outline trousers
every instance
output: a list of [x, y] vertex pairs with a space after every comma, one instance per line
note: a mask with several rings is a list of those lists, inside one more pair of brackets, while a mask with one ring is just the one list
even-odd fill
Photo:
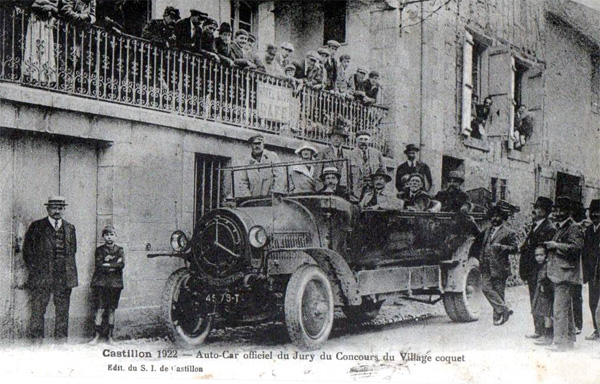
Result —
[[600, 285], [598, 282], [594, 282], [590, 280], [588, 287], [589, 291], [589, 307], [592, 315], [592, 319], [594, 330], [598, 331], [598, 324], [600, 312], [597, 313], [599, 305], [600, 295]]
[[[535, 277], [531, 277], [527, 282], [531, 308], [533, 311], [535, 292], [536, 292], [537, 284]], [[544, 335], [544, 318], [541, 316], [533, 314], [534, 329], [535, 334], [540, 335]]]
[[566, 282], [552, 283], [554, 298], [553, 307], [554, 329], [553, 343], [557, 345], [567, 345], [572, 346], [576, 339], [573, 306], [573, 296], [576, 285]]
[[53, 301], [55, 308], [55, 326], [54, 339], [65, 341], [68, 336], [69, 316], [70, 297], [72, 289], [64, 286], [55, 286], [53, 287], [38, 287], [31, 289], [30, 294], [31, 312], [29, 326], [29, 338], [33, 341], [41, 341], [44, 337], [44, 332], [45, 322], [44, 318], [51, 296], [53, 297]]
[[582, 294], [583, 286], [580, 284], [574, 287], [573, 303], [574, 319], [575, 327], [578, 329], [582, 329], [583, 325], [583, 299]]
[[494, 316], [497, 316], [509, 310], [509, 309], [504, 300], [505, 294], [506, 278], [492, 278], [491, 274], [484, 271], [481, 276], [482, 280], [482, 290], [487, 299], [493, 307], [494, 311]]

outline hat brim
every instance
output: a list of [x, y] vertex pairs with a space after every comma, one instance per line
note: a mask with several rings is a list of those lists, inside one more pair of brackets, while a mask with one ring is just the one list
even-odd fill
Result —
[[51, 203], [44, 203], [45, 206], [67, 206], [70, 204], [66, 203], [53, 202]]
[[373, 174], [369, 177], [373, 180], [375, 177], [380, 176], [385, 178], [386, 182], [390, 182], [392, 179], [393, 178], [389, 175], [385, 174]]
[[330, 175], [336, 175], [339, 181], [341, 178], [341, 173], [337, 172], [327, 172], [329, 173], [322, 174], [320, 177], [321, 181], [324, 181], [325, 177], [325, 176]]

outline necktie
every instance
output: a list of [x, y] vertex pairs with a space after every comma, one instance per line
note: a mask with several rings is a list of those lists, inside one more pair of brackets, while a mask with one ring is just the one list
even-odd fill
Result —
[[365, 150], [366, 151], [362, 151], [362, 154], [363, 160], [366, 164], [367, 163], [368, 159], [367, 151]]
[[378, 194], [376, 190], [373, 191], [373, 196], [369, 202], [367, 204], [368, 207], [375, 206], [377, 205], [377, 194]]
[[59, 230], [59, 222], [60, 221], [56, 220], [55, 221], [54, 229], [57, 231]]

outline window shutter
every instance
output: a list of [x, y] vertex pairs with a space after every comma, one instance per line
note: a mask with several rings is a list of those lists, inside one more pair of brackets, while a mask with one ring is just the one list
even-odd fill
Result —
[[515, 73], [515, 66], [514, 59], [508, 47], [503, 46], [499, 47], [490, 48], [488, 78], [489, 93], [493, 100], [492, 115], [488, 132], [488, 136], [509, 136], [509, 148], [512, 148], [512, 141], [510, 138], [513, 132], [515, 109], [514, 103]]
[[534, 129], [528, 145], [531, 147], [540, 146], [542, 142], [541, 135], [543, 124], [543, 111], [542, 113], [543, 103], [544, 78], [543, 65], [535, 65], [527, 70], [525, 74], [525, 80], [523, 85], [524, 89], [524, 97], [523, 101], [534, 118]]
[[470, 136], [471, 132], [471, 108], [473, 87], [472, 82], [472, 71], [473, 49], [474, 43], [472, 34], [465, 30], [465, 34], [463, 48], [463, 57], [462, 96], [461, 121], [461, 133], [466, 136]]

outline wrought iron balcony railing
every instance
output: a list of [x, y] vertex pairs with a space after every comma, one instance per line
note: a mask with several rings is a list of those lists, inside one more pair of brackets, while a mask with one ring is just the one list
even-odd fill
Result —
[[384, 120], [388, 109], [378, 106], [369, 106], [332, 93], [302, 88], [297, 90], [290, 80], [235, 67], [229, 67], [197, 54], [175, 49], [164, 49], [146, 40], [132, 36], [115, 34], [98, 27], [69, 23], [59, 18], [45, 18], [17, 7], [0, 10], [0, 81], [17, 83], [46, 90], [162, 111], [320, 142], [326, 142], [331, 128], [337, 117], [345, 118], [351, 125], [351, 133], [346, 144], [350, 146], [354, 145], [355, 131], [366, 130], [371, 132], [373, 146], [385, 151], [386, 136]]

